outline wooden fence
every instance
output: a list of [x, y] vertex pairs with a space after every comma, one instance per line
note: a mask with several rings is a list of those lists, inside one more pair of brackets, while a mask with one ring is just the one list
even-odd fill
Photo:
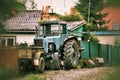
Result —
[[17, 48], [0, 48], [0, 67], [10, 67], [11, 66], [18, 67], [18, 52]]

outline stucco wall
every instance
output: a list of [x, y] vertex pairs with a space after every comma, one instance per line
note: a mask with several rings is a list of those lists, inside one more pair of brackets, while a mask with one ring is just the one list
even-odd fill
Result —
[[25, 43], [25, 42], [29, 44], [30, 45], [34, 44], [33, 43], [33, 38], [34, 40], [35, 36], [34, 34], [16, 34], [16, 41], [19, 45], [21, 43]]
[[28, 45], [32, 45], [33, 43], [33, 39], [35, 38], [35, 34], [3, 34], [5, 35], [0, 35], [0, 36], [5, 37], [14, 37], [15, 39], [14, 43], [16, 44], [17, 43], [18, 44], [23, 43], [27, 42], [25, 43], [28, 43]]
[[117, 36], [97, 36], [97, 37], [99, 41], [99, 43], [104, 44], [114, 45], [115, 40], [118, 39], [120, 40], [120, 36], [119, 35]]

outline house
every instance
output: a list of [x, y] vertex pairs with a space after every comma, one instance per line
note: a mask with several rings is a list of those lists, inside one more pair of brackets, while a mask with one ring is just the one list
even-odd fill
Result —
[[115, 42], [118, 40], [120, 43], [120, 8], [114, 7], [105, 7], [107, 8], [103, 9], [102, 13], [107, 13], [107, 16], [105, 17], [104, 18], [105, 21], [108, 21], [108, 23], [104, 24], [109, 27], [109, 31], [103, 31], [91, 32], [91, 34], [96, 35], [98, 39], [100, 44], [115, 45]]
[[46, 21], [59, 20], [59, 19], [56, 13], [54, 13], [54, 10], [50, 7], [52, 6], [47, 6], [43, 7], [43, 9], [41, 13], [41, 17], [42, 21]]
[[46, 7], [42, 10], [28, 10], [19, 12], [19, 14], [14, 14], [16, 15], [12, 18], [6, 21], [5, 29], [7, 30], [7, 34], [4, 34], [0, 35], [0, 44], [3, 46], [15, 46], [16, 44], [18, 45], [22, 43], [28, 43], [28, 45], [32, 45], [33, 43], [33, 38], [35, 38], [36, 26], [37, 28], [39, 21], [40, 23], [40, 21], [42, 17], [42, 21], [55, 20], [59, 20], [55, 12], [54, 14], [53, 11], [51, 7], [49, 6], [44, 6]]
[[109, 21], [109, 22], [105, 24], [109, 27], [109, 30], [120, 30], [120, 8], [112, 7], [105, 7], [107, 8], [103, 9], [102, 13], [107, 13], [107, 16], [105, 17], [104, 18], [105, 21]]
[[1, 37], [0, 41], [2, 46], [16, 46], [14, 45], [24, 43], [26, 42], [31, 45], [32, 43], [33, 45], [33, 38], [35, 37], [35, 33], [36, 29], [35, 26], [38, 26], [38, 21], [40, 17], [40, 12], [42, 11], [36, 10], [30, 10], [28, 11], [22, 11], [17, 15], [10, 19], [6, 21], [5, 30], [6, 28], [7, 32], [6, 34], [2, 34]]
[[[96, 35], [98, 39], [100, 44], [113, 45], [115, 45], [115, 42], [118, 41], [120, 42], [120, 31], [99, 31], [95, 32], [91, 32], [92, 35]], [[120, 44], [120, 43], [119, 42], [119, 44]]]
[[[59, 20], [59, 19], [56, 14], [56, 12], [55, 14], [50, 6], [45, 6], [45, 8], [44, 9], [40, 11], [41, 10], [30, 10], [22, 11], [18, 14], [17, 14], [12, 18], [6, 21], [5, 30], [6, 28], [7, 32], [8, 33], [0, 35], [0, 42], [1, 46], [15, 46], [16, 44], [19, 45], [22, 43], [24, 44], [25, 43], [29, 44], [27, 45], [32, 45], [33, 43], [33, 39], [35, 38], [36, 34], [36, 28], [38, 25], [38, 24], [41, 20], [42, 18], [42, 21], [55, 20]], [[72, 28], [72, 31], [76, 32], [76, 28], [73, 27], [77, 27], [78, 30], [78, 25], [84, 23], [84, 20], [83, 22], [81, 21], [77, 21], [75, 22], [69, 22], [68, 25], [71, 30]], [[78, 34], [78, 31], [77, 32]]]

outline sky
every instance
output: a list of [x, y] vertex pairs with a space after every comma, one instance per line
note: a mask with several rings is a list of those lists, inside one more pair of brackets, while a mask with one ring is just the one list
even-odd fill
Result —
[[[33, 1], [37, 4], [37, 8], [38, 10], [42, 10], [42, 7], [45, 6], [50, 5], [53, 9], [53, 11], [60, 14], [69, 13], [70, 13], [70, 8], [75, 6], [75, 3], [79, 0], [35, 0]], [[27, 9], [29, 9], [30, 5], [29, 1], [26, 5], [27, 5]]]

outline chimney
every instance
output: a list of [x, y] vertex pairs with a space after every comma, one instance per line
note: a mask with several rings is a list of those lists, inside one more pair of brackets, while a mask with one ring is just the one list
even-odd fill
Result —
[[50, 6], [45, 6], [44, 12], [47, 13], [49, 13]]
[[70, 10], [70, 15], [75, 15], [75, 10], [72, 6]]

